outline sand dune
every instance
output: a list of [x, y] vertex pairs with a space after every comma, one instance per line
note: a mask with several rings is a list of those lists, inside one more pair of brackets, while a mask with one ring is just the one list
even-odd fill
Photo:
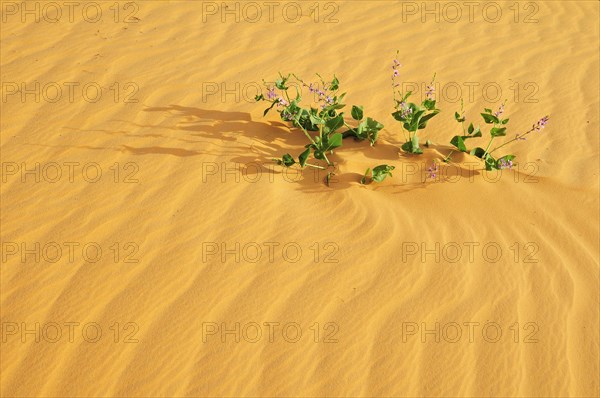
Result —
[[[449, 3], [428, 2], [434, 14], [423, 14], [421, 2], [361, 1], [277, 3], [270, 22], [267, 4], [226, 2], [143, 1], [94, 3], [103, 13], [95, 23], [95, 8], [76, 7], [70, 22], [65, 4], [59, 22], [47, 2], [39, 2], [40, 22], [22, 11], [20, 3], [2, 2], [1, 48], [2, 114], [0, 123], [2, 167], [1, 396], [432, 396], [591, 397], [600, 395], [599, 370], [599, 41], [597, 1], [481, 3], [469, 19], [467, 6], [460, 4], [460, 19]], [[349, 140], [331, 157], [338, 167], [330, 188], [323, 184], [324, 173], [308, 169], [301, 174], [272, 165], [271, 158], [300, 151], [306, 138], [252, 101], [262, 78], [273, 79], [279, 72], [337, 74], [349, 105], [358, 104], [385, 126], [376, 145]], [[461, 94], [469, 120], [477, 120], [480, 110], [506, 101], [512, 135], [549, 113], [552, 122], [542, 132], [513, 147], [520, 167], [496, 177], [466, 165], [472, 158], [457, 155], [437, 182], [424, 178], [427, 166], [448, 154]], [[402, 133], [391, 115], [390, 62], [399, 49], [404, 81], [422, 85], [437, 71], [440, 114], [422, 135], [433, 143], [420, 158], [401, 153]], [[363, 171], [381, 163], [395, 165], [394, 176], [380, 184], [360, 185]], [[296, 18], [296, 5], [302, 6], [303, 16]]]

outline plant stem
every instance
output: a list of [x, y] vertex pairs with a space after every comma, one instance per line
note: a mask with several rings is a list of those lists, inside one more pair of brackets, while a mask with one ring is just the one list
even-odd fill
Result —
[[529, 131], [518, 136], [518, 138], [514, 138], [502, 144], [490, 151], [490, 154], [497, 150], [498, 149], [512, 142], [517, 140], [534, 131], [534, 129], [530, 129]]
[[404, 138], [407, 143], [409, 140], [407, 138], [405, 130], [402, 124], [401, 128], [403, 135]]
[[450, 150], [452, 151], [444, 158], [443, 162], [448, 163], [452, 161], [450, 161], [450, 157], [454, 152], [454, 150]]
[[[320, 124], [319, 127], [319, 131], [321, 139], [321, 144], [323, 141], [323, 129], [324, 125], [322, 124]], [[325, 151], [323, 151], [322, 154], [328, 165], [332, 165], [332, 164], [327, 157]], [[316, 147], [316, 144], [315, 145]]]
[[[460, 117], [464, 119], [463, 115], [464, 113], [464, 102], [462, 98], [461, 99], [461, 113]], [[462, 126], [463, 131], [463, 135], [466, 135], [466, 132], [464, 124], [465, 120], [462, 120], [461, 124]]]
[[308, 132], [300, 123], [300, 117], [298, 116], [295, 120], [298, 125], [302, 130], [306, 136], [310, 141], [313, 145], [317, 145], [316, 144], [313, 139]]
[[484, 159], [485, 161], [486, 155], [487, 153], [488, 155], [488, 151], [495, 137], [492, 137], [490, 140], [490, 141], [487, 146], [482, 157], [482, 159]]
[[327, 168], [320, 166], [307, 163], [304, 165], [307, 166], [323, 170], [324, 170]]

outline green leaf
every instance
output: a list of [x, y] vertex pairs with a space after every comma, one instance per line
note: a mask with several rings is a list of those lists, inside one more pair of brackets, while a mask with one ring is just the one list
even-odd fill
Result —
[[422, 117], [421, 118], [419, 122], [419, 129], [424, 129], [426, 126], [428, 121], [439, 113], [440, 112], [436, 110], [431, 113], [426, 115]]
[[368, 168], [367, 169], [364, 174], [364, 175], [361, 179], [361, 184], [365, 185], [364, 184], [366, 183], [368, 175], [371, 170], [372, 169]]
[[403, 122], [407, 119], [402, 118], [402, 111], [397, 111], [393, 113], [392, 112], [392, 117], [393, 116], [395, 120], [402, 122]]
[[284, 154], [281, 160], [277, 160], [277, 163], [286, 167], [289, 167], [295, 164], [296, 163], [292, 156], [289, 154]]
[[324, 120], [318, 116], [311, 113], [309, 113], [309, 118], [310, 122], [314, 125], [317, 125], [324, 124]]
[[435, 108], [436, 100], [433, 100], [427, 99], [423, 101], [422, 104], [427, 110], [434, 110]]
[[502, 127], [504, 128], [492, 128], [490, 131], [490, 135], [493, 137], [501, 136], [505, 136], [506, 134], [506, 128]]
[[374, 119], [370, 117], [369, 116], [366, 120], [366, 126], [369, 131], [372, 132], [381, 130], [384, 126], [381, 123]]
[[485, 160], [485, 164], [486, 170], [490, 171], [491, 170], [498, 169], [497, 163], [496, 161], [491, 155], [487, 154]]
[[357, 130], [356, 128], [352, 128], [354, 129], [349, 129], [342, 133], [343, 138], [354, 137], [358, 139]]
[[263, 113], [263, 117], [267, 115], [267, 114], [277, 103], [277, 101], [274, 101], [271, 105], [271, 106], [266, 109], [265, 110]]
[[468, 136], [461, 136], [464, 138], [481, 137], [482, 135], [479, 126], [478, 127], [474, 127], [472, 123], [469, 124], [467, 131]]
[[325, 130], [327, 134], [331, 134], [344, 125], [344, 121], [343, 114], [340, 114], [334, 118], [330, 119], [325, 122]]
[[275, 83], [275, 86], [279, 89], [283, 90], [287, 90], [289, 88], [285, 85], [290, 76], [288, 73], [288, 76], [284, 77], [280, 72], [280, 79], [277, 79]]
[[479, 158], [483, 158], [484, 153], [485, 155], [485, 151], [483, 148], [479, 147], [475, 148], [470, 151], [470, 154]]
[[489, 124], [500, 123], [499, 119], [495, 116], [491, 114], [483, 113], [481, 113], [481, 115], [486, 123]]
[[351, 114], [352, 118], [358, 121], [362, 120], [363, 116], [363, 107], [361, 106], [357, 106], [353, 105], [352, 107]]
[[371, 117], [367, 117], [367, 119], [361, 121], [356, 129], [349, 130], [344, 133], [344, 137], [351, 135], [353, 135], [360, 140], [369, 139], [371, 146], [374, 145], [378, 137], [379, 132], [384, 126], [380, 123]]
[[461, 123], [465, 121], [466, 120], [465, 117], [461, 117], [461, 115], [457, 112], [455, 112], [455, 116], [454, 114], [455, 119], [457, 122], [461, 122]]
[[262, 100], [265, 99], [263, 94], [262, 93], [255, 96], [255, 101], [257, 101], [257, 102]]
[[330, 150], [341, 146], [342, 144], [342, 140], [343, 138], [341, 133], [334, 133], [329, 137], [327, 150]]
[[367, 126], [367, 122], [368, 121], [364, 120], [360, 122], [356, 130], [356, 135], [359, 139], [363, 140], [367, 138], [367, 134], [366, 130]]
[[395, 166], [391, 166], [387, 165], [383, 164], [385, 165], [380, 165], [373, 168], [372, 173], [372, 177], [373, 181], [378, 182], [382, 182], [389, 174], [390, 178], [392, 175], [391, 171], [395, 170]]
[[307, 161], [310, 154], [310, 148], [307, 148], [306, 150], [299, 155], [299, 164], [302, 166], [300, 167], [305, 167]]
[[488, 108], [484, 108], [484, 111], [489, 114], [492, 114], [492, 110]]
[[334, 76], [334, 77], [329, 88], [331, 91], [335, 91], [338, 90], [339, 86], [339, 81], [335, 75]]
[[463, 136], [458, 136], [458, 135], [453, 137], [450, 143], [456, 147], [456, 148], [462, 152], [467, 152], [467, 149], [464, 141], [465, 137]]
[[508, 117], [507, 119], [502, 120], [501, 123], [501, 124], [506, 125], [509, 121]]
[[420, 124], [420, 120], [425, 112], [425, 110], [418, 110], [417, 112], [413, 112], [412, 120], [408, 123], [409, 127], [408, 130], [413, 132], [417, 130], [418, 129]]
[[345, 107], [345, 104], [335, 103], [333, 104], [328, 106], [324, 108], [323, 109], [322, 113], [328, 113], [333, 110], [341, 109]]

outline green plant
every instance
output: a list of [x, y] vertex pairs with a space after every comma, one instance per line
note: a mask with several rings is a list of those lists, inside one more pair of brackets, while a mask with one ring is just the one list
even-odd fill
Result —
[[[466, 130], [464, 124], [465, 120], [463, 104], [461, 100], [461, 113], [455, 112], [455, 120], [461, 124], [463, 129], [463, 134], [454, 136], [450, 143], [462, 152], [467, 152], [479, 158], [484, 162], [486, 170], [490, 170], [512, 168], [513, 160], [517, 157], [512, 154], [505, 155], [498, 158], [494, 158], [493, 153], [499, 149], [515, 141], [524, 140], [527, 135], [534, 131], [539, 131], [544, 128], [550, 118], [546, 115], [533, 125], [531, 129], [522, 134], [517, 134], [514, 138], [490, 150], [492, 144], [497, 137], [502, 137], [506, 136], [507, 126], [510, 118], [502, 118], [504, 111], [506, 101], [500, 105], [499, 109], [495, 112], [486, 107], [481, 115], [485, 123], [492, 125], [489, 132], [490, 136], [490, 140], [485, 148], [479, 147], [469, 150], [467, 149], [465, 141], [468, 139], [483, 136], [479, 126], [475, 128], [471, 122]], [[449, 154], [444, 161], [448, 161], [451, 154]]]
[[401, 65], [396, 57], [393, 61], [392, 67], [393, 71], [392, 78], [392, 87], [395, 112], [391, 113], [395, 119], [401, 123], [403, 133], [405, 141], [401, 148], [406, 152], [414, 154], [423, 154], [419, 144], [418, 130], [424, 129], [429, 121], [441, 111], [436, 108], [436, 100], [434, 99], [435, 87], [435, 73], [431, 82], [427, 87], [426, 92], [426, 99], [423, 100], [420, 105], [409, 101], [412, 92], [410, 91], [404, 94], [396, 89], [401, 84], [396, 81], [399, 75], [398, 69]]
[[[270, 106], [264, 111], [263, 116], [275, 107], [283, 121], [291, 122], [293, 126], [301, 129], [309, 141], [303, 152], [299, 154], [297, 160], [289, 154], [285, 154], [280, 158], [274, 159], [278, 164], [287, 167], [298, 164], [303, 168], [307, 166], [324, 169], [324, 167], [308, 163], [311, 152], [315, 159], [325, 161], [329, 167], [333, 163], [328, 159], [327, 154], [332, 154], [334, 150], [342, 145], [342, 139], [351, 136], [359, 140], [368, 139], [373, 146], [376, 141], [379, 131], [383, 128], [382, 124], [369, 117], [365, 119], [362, 106], [352, 106], [351, 117], [359, 123], [357, 127], [352, 127], [347, 124], [344, 118], [344, 113], [339, 111], [346, 106], [342, 103], [346, 93], [339, 94], [339, 80], [334, 76], [330, 82], [325, 82], [323, 78], [318, 75], [322, 89], [313, 83], [308, 84], [294, 74], [280, 75], [273, 87], [265, 82], [267, 93], [257, 95], [255, 100], [269, 102]], [[305, 87], [316, 96], [316, 104], [305, 107], [301, 104], [302, 97], [300, 87]], [[289, 91], [294, 84], [296, 90], [295, 97], [289, 95]], [[344, 127], [348, 129], [343, 133], [337, 132]], [[308, 132], [319, 131], [315, 136]]]
[[[392, 176], [391, 170], [392, 172], [395, 168], [395, 166], [391, 166], [385, 164], [374, 167], [372, 170], [368, 168], [365, 173], [361, 180], [361, 184], [365, 184], [369, 181], [382, 182], [389, 175], [391, 178]], [[369, 173], [371, 173], [371, 177], [369, 177]]]

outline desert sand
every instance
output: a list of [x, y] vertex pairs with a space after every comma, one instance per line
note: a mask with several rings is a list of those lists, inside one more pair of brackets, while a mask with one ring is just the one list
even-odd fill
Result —
[[[594, 1], [478, 3], [470, 19], [468, 6], [458, 3], [461, 16], [447, 3], [427, 3], [433, 13], [425, 14], [420, 2], [360, 1], [277, 3], [272, 10], [264, 3], [161, 1], [78, 3], [72, 11], [62, 2], [60, 15], [46, 2], [29, 2], [30, 15], [17, 3], [2, 1], [1, 52], [2, 261], [1, 266], [1, 395], [8, 397], [392, 396], [467, 397], [599, 397], [599, 3]], [[347, 139], [331, 158], [338, 166], [330, 188], [309, 168], [301, 174], [274, 166], [270, 158], [300, 153], [306, 137], [252, 100], [262, 79], [273, 80], [279, 71], [312, 78], [315, 72], [339, 78], [349, 106], [356, 104], [385, 125], [376, 146]], [[460, 131], [453, 117], [463, 95], [467, 119], [480, 125], [483, 107], [497, 108], [505, 98], [511, 137], [547, 114], [552, 118], [545, 129], [510, 147], [520, 165], [497, 179], [465, 164], [474, 160], [467, 155], [452, 157], [461, 167], [446, 167], [438, 180], [425, 179], [425, 167], [448, 154], [450, 138]], [[391, 116], [390, 64], [399, 49], [402, 81], [424, 84], [437, 72], [439, 114], [420, 135], [433, 143], [421, 157], [402, 154], [400, 125]], [[364, 169], [385, 163], [395, 166], [394, 176], [379, 184], [359, 184]]]

